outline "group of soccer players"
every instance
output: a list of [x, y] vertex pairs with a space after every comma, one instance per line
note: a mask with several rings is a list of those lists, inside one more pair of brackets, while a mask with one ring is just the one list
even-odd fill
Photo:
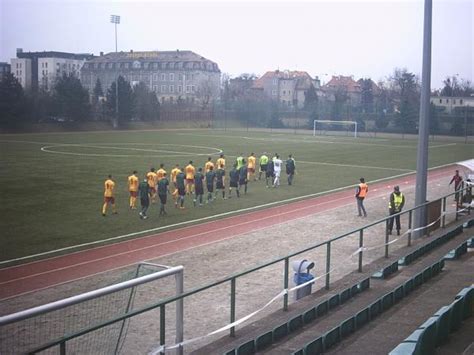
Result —
[[[229, 173], [229, 184], [227, 198], [225, 181], [226, 171], [226, 160], [224, 154], [220, 155], [215, 164], [210, 156], [203, 168], [196, 169], [191, 161], [182, 169], [178, 163], [171, 171], [170, 179], [162, 163], [157, 171], [153, 167], [145, 175], [143, 181], [139, 182], [136, 170], [128, 178], [128, 189], [130, 194], [129, 203], [129, 209], [137, 209], [137, 199], [140, 198], [141, 209], [138, 216], [143, 219], [147, 219], [147, 211], [151, 203], [156, 203], [158, 197], [160, 204], [160, 216], [167, 214], [165, 210], [168, 194], [173, 196], [175, 208], [184, 209], [185, 195], [193, 196], [193, 206], [202, 206], [204, 202], [204, 186], [206, 186], [207, 194], [206, 199], [207, 203], [211, 203], [221, 194], [223, 199], [232, 198], [233, 189], [239, 198], [242, 192], [247, 195], [247, 186], [249, 181], [261, 180], [264, 173], [267, 188], [280, 186], [280, 179], [283, 163], [278, 154], [274, 154], [271, 160], [265, 152], [259, 157], [259, 174], [256, 176], [257, 159], [252, 152], [246, 161], [242, 154], [238, 156]], [[113, 213], [116, 214], [114, 193], [115, 185], [110, 174], [105, 182], [104, 202], [101, 215], [106, 216], [107, 206], [111, 204]], [[295, 161], [290, 153], [285, 163], [288, 180], [288, 185], [292, 185], [294, 175], [296, 171]], [[170, 185], [174, 187], [170, 192]]]

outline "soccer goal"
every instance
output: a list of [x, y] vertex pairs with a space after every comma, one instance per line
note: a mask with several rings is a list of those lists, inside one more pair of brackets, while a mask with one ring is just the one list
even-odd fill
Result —
[[313, 127], [313, 136], [316, 136], [319, 131], [319, 135], [325, 135], [329, 133], [336, 134], [336, 132], [344, 131], [349, 133], [356, 138], [358, 133], [357, 130], [357, 122], [353, 121], [345, 121], [323, 120], [314, 120]]

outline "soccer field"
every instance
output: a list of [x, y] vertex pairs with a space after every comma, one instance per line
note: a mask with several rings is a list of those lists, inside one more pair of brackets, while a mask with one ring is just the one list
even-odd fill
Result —
[[[124, 238], [143, 236], [140, 232], [170, 226], [219, 214], [327, 191], [356, 184], [362, 175], [368, 182], [413, 172], [416, 166], [417, 141], [406, 139], [332, 137], [259, 132], [196, 130], [170, 130], [166, 131], [130, 131], [0, 135], [1, 158], [1, 232], [0, 261], [7, 260], [81, 244], [133, 234]], [[183, 167], [191, 159], [196, 167], [203, 166], [209, 155], [216, 159], [221, 151], [226, 155], [228, 172], [237, 155], [241, 153], [246, 157], [253, 151], [258, 158], [262, 152], [277, 153], [285, 160], [290, 152], [296, 160], [297, 172], [293, 186], [287, 186], [284, 170], [282, 176], [282, 186], [277, 189], [266, 189], [264, 181], [249, 182], [248, 195], [224, 201], [221, 196], [212, 204], [194, 208], [191, 197], [186, 197], [185, 210], [175, 209], [170, 197], [166, 217], [158, 217], [159, 205], [151, 205], [147, 221], [139, 219], [137, 212], [128, 209], [127, 177], [136, 169], [141, 179], [151, 166], [157, 168], [163, 162], [168, 173], [177, 162]], [[428, 166], [433, 167], [472, 158], [473, 145], [452, 141], [430, 142]], [[108, 174], [112, 174], [116, 184], [116, 200], [119, 214], [102, 217], [103, 183]]]

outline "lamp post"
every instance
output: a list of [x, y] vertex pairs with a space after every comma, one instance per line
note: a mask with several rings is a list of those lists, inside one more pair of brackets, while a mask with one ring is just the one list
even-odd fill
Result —
[[[117, 128], [118, 126], [118, 75], [116, 75], [116, 86], [115, 90], [116, 92], [115, 113], [115, 118], [113, 122], [113, 128]], [[110, 18], [110, 22], [114, 24], [115, 30], [115, 46], [116, 60], [117, 58], [117, 24], [120, 24], [120, 16], [115, 15], [111, 15]]]

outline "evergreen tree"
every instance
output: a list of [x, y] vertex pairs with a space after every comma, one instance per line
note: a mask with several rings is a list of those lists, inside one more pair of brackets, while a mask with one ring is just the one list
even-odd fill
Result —
[[[133, 92], [131, 86], [122, 76], [118, 76], [118, 124], [123, 123], [131, 120], [133, 111]], [[107, 93], [107, 106], [110, 117], [115, 117], [116, 113], [116, 82], [113, 82]]]
[[0, 127], [17, 127], [23, 123], [27, 119], [26, 110], [26, 100], [22, 86], [14, 76], [14, 75], [8, 72], [0, 82]]
[[159, 119], [159, 103], [155, 93], [149, 91], [148, 87], [142, 81], [139, 84], [135, 86], [133, 90], [134, 100], [134, 116], [138, 119], [142, 121], [154, 121]]
[[75, 74], [68, 74], [64, 73], [63, 76], [58, 79], [53, 90], [53, 101], [57, 114], [67, 120], [75, 122], [88, 119], [90, 114], [89, 96], [88, 92], [81, 84], [78, 78], [73, 75]]
[[98, 102], [99, 98], [104, 96], [104, 95], [101, 82], [99, 78], [97, 78], [95, 86], [93, 90], [92, 101], [93, 105], [95, 106]]

